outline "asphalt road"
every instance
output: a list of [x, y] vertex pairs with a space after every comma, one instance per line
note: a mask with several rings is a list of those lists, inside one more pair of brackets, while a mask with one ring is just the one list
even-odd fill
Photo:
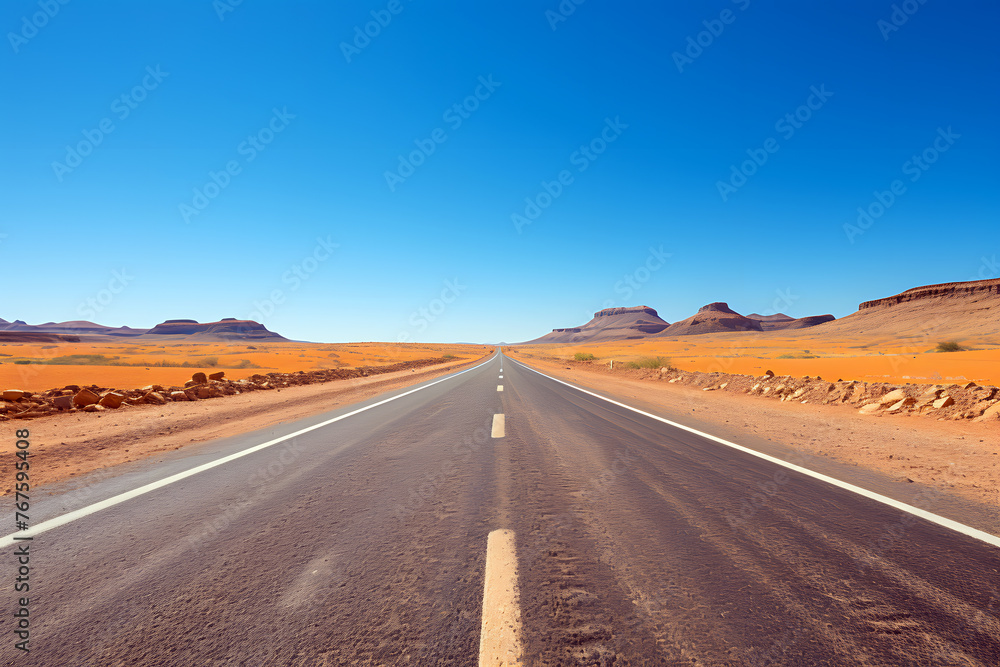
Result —
[[[2, 547], [6, 619], [0, 655], [4, 665], [478, 665], [480, 655], [487, 543], [493, 530], [511, 536], [516, 555], [518, 635], [525, 665], [1000, 665], [1000, 549], [980, 540], [578, 391], [499, 356], [474, 369], [296, 423], [191, 448], [176, 455], [49, 489], [31, 505], [33, 526], [81, 509], [74, 519], [35, 535], [31, 543], [30, 654], [15, 650], [15, 545]], [[275, 439], [276, 443], [89, 514], [93, 504]], [[504, 415], [502, 437], [493, 437], [497, 413]], [[285, 440], [286, 435], [335, 420]]]

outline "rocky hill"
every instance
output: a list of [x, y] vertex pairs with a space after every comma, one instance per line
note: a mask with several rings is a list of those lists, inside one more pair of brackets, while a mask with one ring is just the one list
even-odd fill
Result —
[[193, 341], [208, 342], [216, 342], [236, 340], [268, 341], [279, 342], [289, 340], [282, 336], [267, 329], [260, 323], [249, 320], [238, 320], [234, 318], [226, 318], [216, 322], [200, 323], [195, 320], [185, 319], [168, 320], [154, 327], [141, 337], [142, 339], [159, 338], [184, 337]]
[[48, 322], [36, 325], [31, 325], [22, 320], [16, 320], [12, 322], [0, 319], [0, 331], [9, 332], [17, 332], [39, 334], [59, 334], [111, 336], [125, 337], [141, 335], [147, 331], [143, 329], [134, 329], [126, 326], [118, 327], [111, 327], [98, 324], [88, 321], [82, 321]]
[[756, 314], [746, 317], [733, 310], [724, 302], [715, 302], [702, 307], [694, 316], [671, 324], [659, 317], [656, 310], [647, 306], [611, 308], [597, 312], [591, 321], [579, 327], [559, 328], [544, 336], [526, 343], [532, 344], [555, 343], [559, 344], [638, 339], [712, 333], [739, 332], [761, 332], [808, 328], [834, 319], [832, 315], [813, 316], [795, 319], [783, 314], [763, 316]]
[[661, 331], [667, 327], [668, 323], [659, 317], [654, 309], [646, 306], [603, 309], [595, 313], [593, 319], [580, 327], [554, 329], [551, 333], [529, 342], [534, 343], [569, 343], [635, 339], [648, 337]]
[[1000, 336], [1000, 279], [929, 285], [913, 288], [892, 296], [862, 302], [855, 313], [820, 327], [823, 333], [844, 334], [884, 334], [924, 336], [936, 339], [954, 338], [958, 340]]
[[195, 342], [219, 342], [241, 340], [268, 341], [279, 342], [289, 340], [254, 321], [225, 318], [217, 322], [203, 323], [188, 319], [167, 320], [152, 329], [137, 329], [126, 326], [111, 327], [86, 321], [49, 322], [33, 326], [21, 320], [10, 322], [0, 318], [0, 339], [4, 342], [59, 342], [63, 341], [80, 342], [96, 342], [123, 338], [169, 340], [190, 339]]
[[763, 331], [761, 321], [745, 317], [733, 310], [724, 302], [714, 302], [701, 307], [695, 315], [672, 324], [658, 334], [658, 337], [670, 337], [682, 335], [739, 331]]
[[773, 315], [763, 316], [755, 313], [746, 316], [747, 318], [760, 321], [762, 331], [782, 330], [799, 329], [811, 327], [826, 322], [834, 320], [834, 316], [829, 314], [816, 316], [811, 316], [800, 318], [793, 318], [787, 315], [779, 313]]

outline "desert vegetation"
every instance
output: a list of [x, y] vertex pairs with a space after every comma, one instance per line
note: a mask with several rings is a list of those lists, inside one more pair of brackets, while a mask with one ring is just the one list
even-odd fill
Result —
[[625, 362], [624, 367], [632, 369], [649, 369], [672, 368], [670, 358], [661, 356], [649, 356], [643, 357], [636, 360]]

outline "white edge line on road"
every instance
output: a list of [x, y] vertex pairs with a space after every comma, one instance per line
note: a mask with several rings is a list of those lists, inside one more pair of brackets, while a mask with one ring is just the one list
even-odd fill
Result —
[[205, 471], [331, 424], [390, 402], [477, 369], [493, 361], [496, 355], [488, 360], [472, 368], [466, 369], [416, 388], [294, 432], [250, 447], [240, 451], [148, 484], [54, 518], [42, 522], [26, 530], [4, 536], [0, 540], [0, 549], [17, 543], [16, 538], [32, 537], [142, 495]]
[[514, 362], [549, 379], [610, 403], [669, 425], [776, 464], [911, 514], [976, 539], [996, 547], [1000, 547], [1000, 537], [991, 534], [869, 490], [811, 470], [687, 426], [641, 410], [547, 375], [520, 362]]

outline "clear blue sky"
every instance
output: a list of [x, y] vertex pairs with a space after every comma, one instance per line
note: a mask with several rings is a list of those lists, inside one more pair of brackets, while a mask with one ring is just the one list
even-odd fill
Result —
[[[670, 322], [711, 301], [725, 301], [742, 313], [782, 311], [794, 316], [853, 312], [858, 303], [926, 283], [998, 276], [998, 9], [994, 1], [901, 3], [915, 11], [893, 17], [893, 2], [508, 2], [8, 1], [3, 7], [1, 317], [34, 323], [87, 318], [103, 324], [149, 327], [167, 318], [253, 317], [297, 340], [524, 341], [552, 328], [580, 324], [601, 307], [649, 304]], [[858, 207], [881, 213], [858, 225]]]

